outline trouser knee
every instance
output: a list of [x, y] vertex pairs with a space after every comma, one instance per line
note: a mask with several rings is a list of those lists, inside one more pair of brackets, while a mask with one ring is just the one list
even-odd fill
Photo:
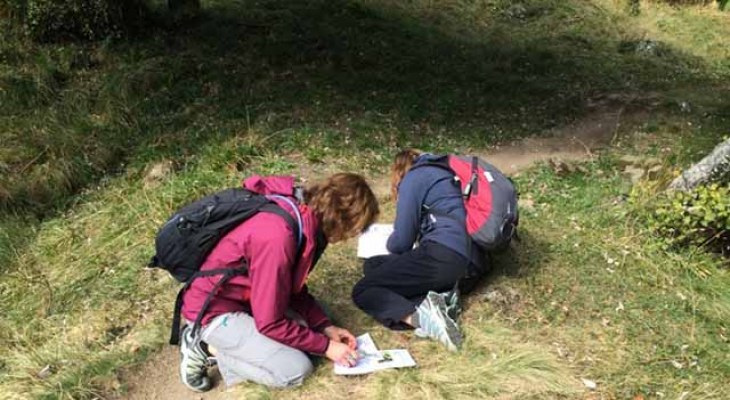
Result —
[[300, 386], [304, 383], [305, 379], [313, 373], [314, 367], [309, 358], [302, 354], [303, 358], [296, 360], [291, 360], [285, 371], [274, 372], [273, 381], [270, 386], [277, 388], [291, 388]]

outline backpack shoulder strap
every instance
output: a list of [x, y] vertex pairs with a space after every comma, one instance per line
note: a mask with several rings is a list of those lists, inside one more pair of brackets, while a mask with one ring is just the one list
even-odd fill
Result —
[[218, 288], [232, 277], [238, 275], [246, 275], [248, 271], [246, 262], [239, 268], [225, 268], [201, 271], [196, 272], [179, 291], [175, 302], [171, 332], [169, 343], [172, 345], [178, 345], [180, 341], [181, 315], [183, 303], [183, 298], [184, 294], [196, 278], [203, 277], [209, 277], [217, 275], [222, 275], [206, 298], [193, 326], [193, 334], [197, 336], [197, 331], [199, 331], [201, 322], [204, 315], [215, 292], [217, 292]]
[[273, 213], [282, 217], [289, 224], [297, 239], [297, 253], [303, 244], [303, 222], [301, 214], [296, 204], [292, 200], [285, 196], [277, 195], [270, 195], [266, 198], [282, 200], [289, 204], [297, 218], [296, 222], [288, 212], [284, 211], [281, 207], [274, 203], [267, 204], [262, 207], [260, 211]]

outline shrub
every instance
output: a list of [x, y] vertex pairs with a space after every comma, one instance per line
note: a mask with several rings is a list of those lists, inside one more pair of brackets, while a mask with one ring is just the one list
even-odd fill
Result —
[[[730, 186], [717, 184], [702, 186], [690, 192], [674, 192], [657, 196], [653, 202], [653, 211], [649, 208], [646, 214], [649, 226], [654, 231], [666, 238], [668, 244], [675, 245], [689, 245], [706, 246], [712, 250], [721, 252], [726, 255], [730, 255]], [[644, 196], [635, 192], [634, 196]]]
[[3, 19], [17, 18], [18, 16], [22, 14], [24, 7], [24, 2], [16, 0], [0, 0], [0, 18]]
[[112, 36], [118, 36], [127, 31], [138, 24], [144, 14], [144, 7], [143, 0], [0, 0], [0, 10], [5, 10], [16, 22], [20, 24], [33, 39], [40, 41], [55, 41], [69, 39], [83, 39], [94, 40]]
[[667, 3], [673, 5], [681, 6], [684, 5], [708, 5], [716, 2], [722, 5], [726, 0], [659, 0], [659, 2]]
[[[674, 6], [693, 5], [709, 5], [717, 2], [719, 8], [722, 10], [726, 9], [727, 5], [730, 0], [654, 0], [661, 3], [666, 3]], [[633, 16], [639, 13], [641, 0], [627, 0], [627, 4], [629, 11]]]

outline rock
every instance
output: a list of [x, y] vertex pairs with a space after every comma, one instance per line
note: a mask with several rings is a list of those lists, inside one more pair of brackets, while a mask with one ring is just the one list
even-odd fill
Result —
[[582, 380], [584, 384], [585, 387], [591, 390], [596, 390], [597, 388], [597, 383], [591, 380], [583, 378]]
[[635, 52], [639, 54], [649, 55], [656, 56], [660, 46], [658, 42], [651, 40], [642, 40], [636, 43]]
[[632, 183], [636, 183], [641, 180], [644, 176], [646, 171], [642, 168], [638, 168], [633, 166], [627, 166], [623, 172], [625, 174], [629, 176], [632, 182]]
[[586, 168], [576, 166], [574, 163], [568, 162], [563, 161], [558, 159], [549, 159], [548, 163], [553, 172], [558, 175], [563, 176], [573, 173], [577, 171], [586, 172]]
[[517, 311], [520, 307], [521, 294], [518, 291], [510, 287], [495, 287], [482, 296], [482, 300], [488, 301], [497, 309], [505, 311]]
[[47, 365], [41, 369], [36, 375], [39, 379], [46, 379], [50, 377], [54, 372], [54, 369], [52, 365]]
[[688, 191], [694, 189], [696, 186], [712, 182], [724, 181], [730, 177], [730, 138], [721, 143], [707, 156], [690, 168], [686, 170], [670, 184], [668, 190]]
[[514, 4], [506, 10], [506, 15], [512, 18], [521, 19], [525, 19], [527, 16], [527, 10], [524, 5], [520, 4]]
[[647, 39], [640, 40], [626, 40], [621, 42], [618, 49], [620, 53], [634, 53], [641, 56], [651, 57], [662, 56], [669, 52], [669, 47], [663, 43], [655, 40]]
[[660, 166], [662, 165], [662, 161], [658, 158], [654, 157], [650, 157], [645, 159], [644, 158], [642, 165], [647, 168], [651, 168], [656, 166]]
[[145, 189], [150, 189], [158, 187], [161, 183], [165, 181], [174, 173], [175, 169], [175, 165], [173, 161], [169, 160], [165, 160], [154, 165], [149, 169], [144, 179], [144, 185]]
[[663, 170], [662, 166], [660, 165], [655, 165], [647, 170], [647, 178], [651, 180], [654, 180], [658, 179], [661, 174]]
[[643, 165], [643, 158], [639, 156], [629, 155], [623, 155], [618, 159], [618, 163], [620, 167], [633, 166], [638, 166]]
[[497, 302], [504, 301], [504, 297], [500, 291], [496, 290], [491, 290], [484, 295], [484, 299], [491, 302]]
[[690, 103], [686, 101], [682, 101], [680, 102], [679, 103], [679, 107], [682, 113], [691, 113], [692, 109], [692, 107]]

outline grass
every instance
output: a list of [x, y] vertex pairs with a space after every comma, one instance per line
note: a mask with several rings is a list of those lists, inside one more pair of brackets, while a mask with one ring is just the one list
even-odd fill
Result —
[[[434, 149], [431, 134], [440, 135], [439, 147], [483, 147], [565, 123], [585, 113], [585, 102], [597, 93], [659, 90], [717, 79], [727, 72], [724, 13], [681, 11], [655, 5], [639, 19], [624, 15], [619, 2], [568, 2], [544, 0], [525, 2], [525, 16], [515, 16], [508, 1], [454, 2], [418, 2], [408, 6], [370, 0], [333, 4], [322, 1], [296, 5], [274, 1], [258, 3], [210, 0], [200, 22], [174, 29], [151, 26], [144, 38], [121, 43], [34, 45], [7, 33], [0, 41], [0, 72], [3, 132], [0, 168], [7, 170], [0, 182], [0, 201], [5, 208], [31, 207], [40, 213], [130, 162], [142, 163], [166, 157], [194, 157], [200, 147], [249, 131], [278, 132], [272, 145], [297, 149], [302, 137], [316, 138], [322, 153], [309, 157], [316, 160], [356, 143], [362, 150], [383, 154], [400, 144]], [[651, 36], [668, 44], [658, 58], [619, 50], [624, 42]]]
[[[545, 171], [534, 179], [547, 185], [545, 192], [548, 196], [558, 195], [567, 199], [557, 207], [539, 193], [534, 197], [539, 217], [531, 219], [544, 227], [539, 236], [549, 243], [552, 256], [536, 275], [514, 285], [526, 289], [536, 304], [547, 305], [527, 313], [518, 326], [529, 330], [536, 319], [547, 326], [540, 330], [557, 343], [590, 376], [601, 376], [602, 389], [620, 399], [638, 395], [650, 397], [663, 393], [673, 398], [685, 391], [697, 398], [721, 398], [729, 365], [721, 349], [727, 345], [724, 334], [728, 303], [726, 291], [728, 272], [709, 256], [692, 250], [679, 253], [667, 253], [628, 212], [621, 196], [628, 190], [616, 173], [605, 171], [596, 178], [574, 177], [559, 180]], [[567, 229], [554, 229], [562, 222], [567, 223]]]
[[[481, 150], [502, 142], [538, 134], [594, 111], [586, 105], [595, 97], [609, 93], [660, 92], [662, 103], [644, 125], [623, 127], [615, 148], [586, 165], [589, 173], [561, 176], [542, 166], [518, 176], [526, 207], [523, 222], [524, 241], [503, 260], [487, 284], [469, 298], [464, 323], [467, 335], [466, 351], [455, 356], [409, 335], [385, 331], [352, 306], [348, 292], [360, 274], [352, 243], [330, 248], [310, 283], [344, 325], [358, 332], [372, 331], [380, 347], [409, 347], [421, 368], [353, 379], [335, 378], [325, 366], [301, 389], [278, 393], [247, 384], [232, 392], [242, 397], [493, 398], [684, 398], [721, 399], [730, 386], [730, 361], [727, 356], [728, 274], [721, 261], [698, 250], [666, 251], [630, 213], [623, 198], [631, 189], [614, 162], [622, 152], [663, 156], [669, 169], [682, 167], [708, 150], [727, 131], [729, 55], [722, 38], [730, 36], [729, 16], [706, 8], [676, 9], [647, 2], [640, 17], [628, 17], [620, 1], [525, 0], [523, 16], [507, 1], [416, 1], [405, 4], [371, 0], [341, 2], [208, 1], [201, 20], [178, 28], [153, 28], [147, 37], [128, 42], [34, 45], [5, 35], [0, 40], [0, 209], [0, 296], [6, 305], [0, 312], [0, 398], [87, 399], [125, 392], [122, 370], [135, 367], [164, 344], [176, 284], [163, 274], [143, 271], [157, 227], [178, 205], [221, 187], [237, 185], [243, 175], [293, 173], [310, 180], [341, 170], [361, 172], [378, 181], [395, 149], [408, 145], [441, 152]], [[174, 159], [177, 170], [156, 188], [145, 187], [144, 178], [151, 164]], [[655, 57], [626, 50], [626, 43], [648, 38], [665, 44]], [[384, 221], [393, 217], [393, 204], [383, 196]], [[595, 393], [584, 389], [582, 378], [599, 383]], [[691, 113], [679, 112], [680, 100], [692, 103]], [[49, 376], [37, 375], [48, 365]]]

